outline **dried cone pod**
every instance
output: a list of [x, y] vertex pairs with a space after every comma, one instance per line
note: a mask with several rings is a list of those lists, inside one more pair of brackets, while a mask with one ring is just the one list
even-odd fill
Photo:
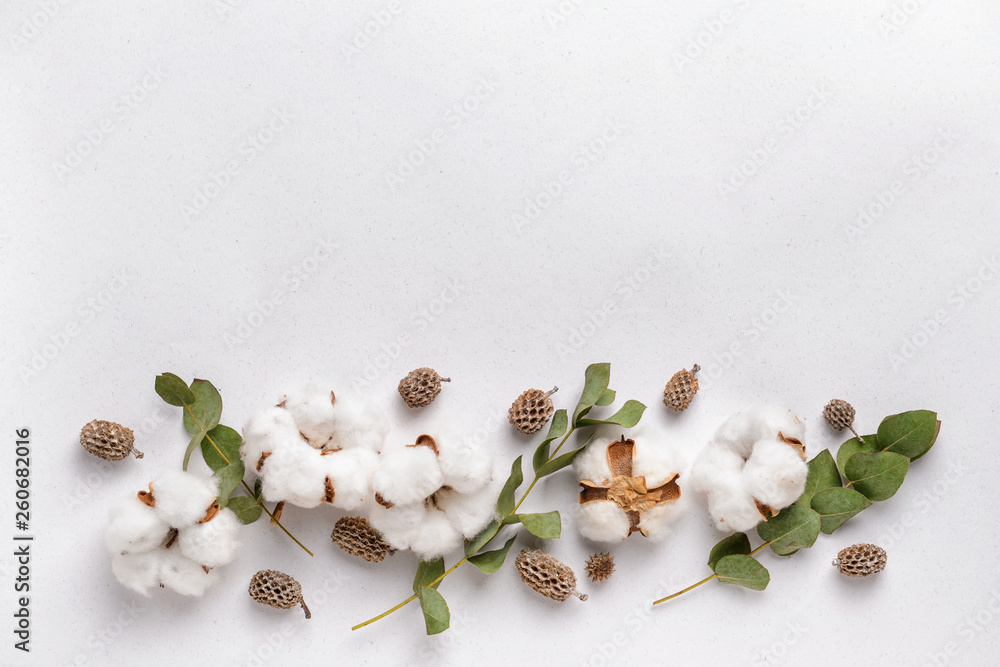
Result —
[[509, 422], [519, 431], [527, 435], [533, 434], [540, 430], [548, 421], [554, 412], [554, 407], [550, 396], [557, 391], [559, 387], [555, 387], [547, 393], [533, 388], [522, 393], [513, 403], [508, 412]]
[[523, 581], [529, 586], [546, 597], [559, 601], [564, 601], [573, 594], [582, 601], [587, 600], [588, 596], [576, 590], [576, 577], [571, 569], [553, 557], [539, 550], [531, 548], [526, 548], [520, 552], [515, 562], [517, 568]]
[[82, 428], [80, 435], [81, 445], [90, 453], [103, 459], [111, 461], [123, 460], [133, 453], [137, 459], [144, 457], [143, 453], [134, 448], [134, 435], [132, 430], [114, 422], [99, 420], [93, 420]]
[[441, 382], [451, 382], [450, 378], [442, 378], [434, 369], [423, 367], [412, 371], [399, 382], [398, 391], [408, 406], [412, 408], [423, 407], [431, 403], [441, 391]]
[[342, 517], [336, 523], [332, 533], [332, 541], [349, 553], [370, 562], [380, 562], [395, 551], [383, 538], [380, 532], [375, 529], [364, 517]]
[[699, 384], [695, 374], [700, 370], [700, 365], [694, 364], [690, 371], [683, 369], [674, 374], [665, 387], [663, 401], [666, 406], [677, 412], [683, 411], [688, 408], [699, 388]]
[[289, 609], [297, 605], [301, 605], [307, 619], [311, 619], [311, 614], [303, 599], [301, 585], [291, 576], [275, 570], [263, 570], [257, 572], [251, 579], [249, 590], [250, 597], [259, 603], [279, 609]]
[[866, 543], [850, 546], [840, 551], [833, 563], [843, 575], [854, 577], [865, 577], [880, 572], [885, 568], [887, 561], [887, 555], [884, 549], [875, 545]]
[[831, 427], [839, 431], [847, 428], [851, 430], [861, 443], [865, 443], [863, 439], [858, 433], [853, 426], [855, 415], [855, 410], [851, 404], [841, 399], [832, 399], [825, 407], [823, 413], [825, 419]]
[[608, 552], [599, 553], [592, 554], [586, 563], [585, 569], [593, 583], [601, 582], [609, 578], [615, 570], [614, 557]]

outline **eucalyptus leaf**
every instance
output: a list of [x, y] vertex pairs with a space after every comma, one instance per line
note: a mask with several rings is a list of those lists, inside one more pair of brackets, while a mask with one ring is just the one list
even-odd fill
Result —
[[854, 489], [837, 487], [821, 491], [813, 496], [811, 503], [812, 509], [821, 516], [821, 532], [830, 535], [848, 520], [871, 505], [872, 501]]
[[817, 538], [821, 527], [821, 520], [819, 515], [811, 509], [797, 505], [793, 505], [780, 511], [778, 515], [758, 524], [757, 529], [758, 535], [766, 542], [770, 543], [770, 547], [776, 554], [786, 556], [801, 548], [807, 548], [812, 546]]
[[817, 492], [830, 488], [842, 486], [842, 480], [836, 464], [830, 452], [827, 448], [808, 462], [808, 474], [804, 491], [795, 503], [804, 507], [810, 507], [812, 499]]
[[201, 431], [210, 431], [218, 425], [221, 418], [223, 406], [221, 397], [217, 389], [208, 380], [195, 379], [192, 383], [190, 388], [196, 399], [193, 403], [187, 405], [183, 415], [185, 429], [193, 435]]
[[606, 419], [601, 420], [588, 418], [582, 418], [577, 420], [577, 426], [615, 425], [619, 425], [627, 428], [631, 428], [638, 424], [647, 406], [636, 400], [629, 400], [615, 413]]
[[904, 481], [909, 465], [909, 459], [903, 455], [887, 451], [875, 453], [859, 453], [851, 456], [844, 471], [854, 488], [870, 500], [875, 501], [883, 501], [892, 497]]
[[213, 471], [218, 471], [236, 461], [240, 461], [240, 447], [242, 443], [242, 437], [240, 433], [230, 427], [220, 424], [207, 433], [201, 444], [202, 454], [205, 461]]
[[751, 546], [748, 538], [745, 533], [736, 533], [725, 538], [715, 545], [711, 550], [708, 562], [709, 567], [714, 571], [718, 562], [726, 556], [733, 555], [748, 555], [751, 551]]
[[245, 472], [244, 464], [241, 460], [237, 459], [230, 464], [216, 472], [219, 479], [219, 490], [218, 501], [221, 507], [226, 507], [232, 492], [240, 483], [243, 479]]
[[837, 455], [837, 463], [840, 470], [845, 472], [846, 477], [846, 465], [851, 456], [857, 453], [874, 453], [879, 451], [878, 440], [877, 434], [863, 436], [865, 443], [861, 443], [857, 437], [851, 439], [843, 443], [839, 449]]
[[468, 557], [468, 561], [486, 574], [491, 574], [497, 571], [502, 566], [509, 551], [516, 538], [516, 534], [508, 540], [502, 548]]
[[545, 464], [549, 457], [549, 450], [552, 442], [566, 433], [568, 426], [568, 418], [566, 409], [561, 409], [556, 411], [552, 419], [547, 436], [538, 447], [535, 452], [533, 458], [533, 470], [537, 472], [540, 467]]
[[579, 418], [586, 414], [604, 395], [610, 380], [610, 363], [599, 363], [588, 366], [585, 372], [585, 385], [578, 403], [573, 414], [573, 423], [576, 424]]
[[262, 479], [258, 478], [255, 483], [253, 489], [254, 498], [258, 500], [262, 499]]
[[477, 535], [473, 539], [466, 542], [465, 549], [466, 556], [471, 556], [475, 554], [487, 544], [499, 531], [501, 526], [500, 522], [494, 519]]
[[559, 539], [561, 532], [561, 518], [558, 511], [552, 511], [545, 513], [517, 514], [522, 525], [530, 532], [536, 536], [545, 539]]
[[247, 496], [237, 496], [229, 499], [227, 506], [230, 510], [234, 512], [241, 522], [245, 524], [251, 524], [258, 520], [262, 514], [262, 507], [256, 500]]
[[584, 446], [570, 452], [561, 455], [544, 464], [540, 469], [536, 471], [536, 476], [540, 478], [551, 474], [571, 465], [575, 459], [586, 448], [586, 444]]
[[717, 564], [715, 570], [718, 576], [718, 580], [723, 583], [741, 586], [752, 590], [761, 591], [766, 588], [770, 580], [769, 573], [764, 566], [750, 556], [739, 554], [733, 554], [722, 557]]
[[915, 410], [887, 417], [882, 421], [878, 429], [878, 441], [880, 449], [905, 456], [911, 460], [915, 460], [927, 453], [936, 441], [940, 428], [940, 423], [935, 412], [924, 410]]
[[162, 373], [155, 378], [154, 387], [157, 394], [168, 404], [179, 407], [196, 402], [196, 397], [184, 381], [179, 377], [172, 373]]
[[616, 392], [610, 389], [606, 389], [599, 399], [595, 403], [596, 406], [605, 406], [609, 405], [613, 403], [616, 397]]
[[187, 471], [191, 455], [194, 450], [200, 446], [205, 435], [205, 432], [199, 431], [190, 440], [185, 452], [182, 465], [182, 470]]
[[499, 515], [504, 517], [513, 512], [515, 504], [514, 500], [514, 496], [517, 489], [523, 481], [523, 474], [521, 464], [522, 460], [522, 456], [518, 456], [512, 464], [511, 472], [499, 496], [496, 507]]
[[[428, 561], [421, 560], [418, 564], [413, 584], [413, 589], [416, 594], [420, 588], [428, 586], [433, 582], [444, 574], [445, 570], [443, 558], [438, 558]], [[434, 585], [435, 589], [440, 582]]]
[[438, 634], [448, 629], [450, 625], [450, 613], [446, 601], [436, 589], [425, 586], [419, 589], [417, 593], [424, 616], [427, 635]]

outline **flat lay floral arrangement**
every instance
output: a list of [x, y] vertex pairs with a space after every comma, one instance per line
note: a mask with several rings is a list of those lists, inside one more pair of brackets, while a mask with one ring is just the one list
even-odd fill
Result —
[[[331, 539], [348, 554], [376, 564], [405, 550], [418, 556], [413, 580], [396, 604], [352, 629], [367, 627], [413, 602], [420, 605], [428, 635], [449, 628], [451, 611], [440, 588], [445, 578], [467, 564], [489, 576], [504, 566], [521, 530], [543, 541], [561, 537], [560, 511], [524, 512], [520, 509], [533, 489], [546, 478], [565, 470], [579, 481], [579, 494], [568, 498], [581, 536], [601, 546], [579, 567], [594, 586], [614, 576], [614, 546], [630, 539], [661, 541], [670, 537], [672, 524], [686, 512], [706, 512], [722, 537], [707, 556], [708, 577], [651, 604], [658, 605], [714, 580], [762, 592], [771, 575], [756, 555], [767, 548], [785, 558], [813, 545], [821, 533], [828, 536], [876, 502], [888, 501], [902, 485], [910, 465], [929, 452], [941, 428], [935, 412], [915, 410], [885, 417], [871, 435], [858, 434], [853, 406], [838, 398], [817, 409], [832, 430], [850, 429], [854, 435], [837, 449], [809, 456], [801, 417], [784, 405], [753, 406], [726, 419], [689, 464], [667, 435], [639, 425], [647, 406], [635, 400], [620, 401], [610, 384], [610, 363], [589, 365], [581, 395], [571, 408], [556, 409], [557, 390], [528, 389], [515, 399], [507, 414], [512, 428], [540, 439], [528, 461], [519, 455], [510, 465], [496, 460], [493, 451], [443, 423], [427, 423], [406, 442], [391, 442], [389, 420], [364, 397], [314, 383], [293, 389], [251, 415], [240, 431], [222, 423], [223, 400], [211, 382], [164, 373], [155, 378], [154, 390], [167, 403], [178, 408], [189, 436], [181, 467], [155, 473], [146, 489], [133, 490], [110, 507], [106, 541], [112, 569], [120, 584], [146, 596], [160, 588], [200, 597], [241, 550], [241, 527], [265, 517], [289, 538], [291, 547], [311, 552], [280, 521], [287, 504], [309, 509], [329, 504], [345, 513], [331, 528]], [[554, 601], [587, 600], [574, 569], [537, 548], [525, 548], [510, 559], [525, 584]], [[301, 608], [308, 619], [307, 593], [290, 574], [270, 569], [254, 574], [247, 591], [255, 601], [279, 609]], [[81, 430], [80, 443], [92, 454], [111, 461], [142, 457], [130, 428], [96, 419]], [[400, 398], [415, 412], [455, 390], [432, 368], [419, 368], [398, 383]], [[867, 577], [885, 569], [888, 554], [876, 544], [845, 545], [832, 564], [847, 577]], [[681, 413], [696, 399], [698, 365], [674, 373], [664, 387], [663, 408]], [[214, 473], [204, 476], [187, 470], [196, 451]], [[567, 444], [576, 432], [587, 438], [582, 446], [570, 450]]]

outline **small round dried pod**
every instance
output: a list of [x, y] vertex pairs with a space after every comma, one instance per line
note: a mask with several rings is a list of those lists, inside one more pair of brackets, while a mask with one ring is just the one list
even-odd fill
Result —
[[451, 378], [442, 378], [434, 369], [423, 367], [412, 371], [399, 382], [398, 391], [408, 406], [412, 408], [424, 407], [432, 402], [440, 392], [442, 382], [450, 382]]
[[557, 391], [559, 387], [555, 387], [547, 392], [532, 388], [522, 393], [513, 403], [508, 412], [509, 422], [519, 431], [524, 434], [529, 435], [536, 433], [545, 425], [554, 413], [554, 406], [550, 396]]
[[559, 601], [564, 601], [572, 595], [577, 597], [582, 601], [586, 601], [588, 596], [579, 592], [576, 588], [576, 578], [573, 570], [550, 555], [534, 548], [526, 548], [520, 552], [515, 562], [516, 567], [524, 583], [546, 597]]
[[696, 375], [700, 368], [699, 364], [694, 364], [690, 370], [683, 369], [674, 374], [667, 383], [664, 390], [663, 401], [666, 406], [674, 411], [681, 412], [688, 408], [699, 388], [699, 384]]
[[591, 581], [595, 583], [604, 581], [610, 577], [615, 570], [614, 557], [608, 552], [599, 552], [593, 554], [586, 562], [585, 570], [590, 577]]
[[368, 520], [363, 517], [342, 517], [336, 523], [332, 533], [332, 541], [349, 553], [370, 562], [380, 562], [396, 551], [383, 538], [382, 534], [370, 524]]
[[80, 435], [80, 443], [88, 452], [105, 460], [114, 461], [122, 460], [132, 454], [139, 460], [145, 455], [134, 447], [134, 434], [132, 430], [117, 423], [103, 420], [93, 420], [82, 428]]
[[863, 439], [854, 427], [853, 424], [856, 412], [852, 405], [846, 401], [839, 399], [833, 399], [824, 407], [823, 414], [825, 419], [830, 426], [839, 431], [848, 428], [858, 438], [859, 442], [864, 443]]
[[837, 558], [833, 560], [832, 564], [837, 567], [840, 573], [852, 577], [865, 577], [880, 572], [885, 568], [887, 561], [887, 555], [884, 549], [872, 544], [862, 543], [845, 548], [839, 552]]
[[299, 604], [303, 608], [306, 619], [311, 619], [311, 613], [303, 600], [301, 585], [291, 576], [276, 570], [260, 570], [252, 577], [249, 587], [250, 597], [259, 603], [279, 609], [289, 609]]

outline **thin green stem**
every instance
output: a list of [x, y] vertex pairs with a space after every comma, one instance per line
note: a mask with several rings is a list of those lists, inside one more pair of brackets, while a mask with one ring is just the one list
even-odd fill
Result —
[[[714, 579], [718, 578], [718, 574], [716, 573], [692, 585], [677, 592], [652, 602], [654, 606], [670, 600], [686, 593]], [[770, 545], [774, 540], [762, 544], [748, 554], [751, 557]]]

